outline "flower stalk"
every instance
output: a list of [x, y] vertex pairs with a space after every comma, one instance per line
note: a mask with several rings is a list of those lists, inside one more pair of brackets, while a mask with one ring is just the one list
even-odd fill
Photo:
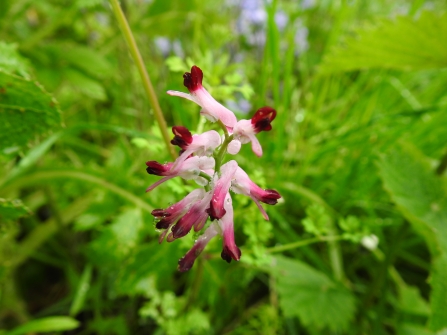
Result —
[[166, 145], [167, 149], [171, 156], [175, 159], [177, 155], [174, 148], [170, 143], [170, 136], [167, 130], [167, 125], [165, 120], [154, 89], [135, 40], [129, 25], [120, 5], [118, 0], [110, 0], [111, 6], [120, 28], [127, 43], [131, 56], [134, 61], [142, 80], [143, 87], [148, 97], [151, 106], [154, 112], [155, 118], [158, 124], [164, 141]]

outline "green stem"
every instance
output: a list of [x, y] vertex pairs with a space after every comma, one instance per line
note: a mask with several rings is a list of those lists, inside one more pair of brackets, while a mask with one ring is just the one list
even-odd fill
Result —
[[220, 167], [221, 169], [222, 162], [227, 150], [227, 148], [229, 144], [233, 139], [233, 135], [231, 135], [227, 136], [228, 132], [227, 132], [225, 136], [225, 139], [219, 150], [215, 156], [214, 155], [215, 161], [215, 170], [216, 172], [220, 172]]
[[148, 73], [147, 72], [142, 58], [133, 35], [125, 16], [121, 8], [118, 0], [110, 0], [113, 11], [127, 43], [132, 57], [137, 67], [142, 79], [144, 89], [149, 99], [149, 101], [154, 111], [154, 115], [161, 131], [161, 133], [167, 148], [173, 158], [176, 159], [178, 156], [170, 142], [170, 136], [167, 130], [167, 125], [165, 120], [156, 95]]
[[343, 239], [343, 237], [341, 236], [327, 236], [325, 237], [317, 237], [299, 241], [294, 242], [279, 246], [275, 247], [268, 248], [265, 250], [269, 253], [273, 253], [282, 252], [302, 247], [311, 244], [321, 242], [326, 242], [335, 241]]
[[61, 170], [56, 169], [52, 170], [46, 170], [33, 172], [26, 175], [13, 181], [2, 188], [2, 192], [6, 194], [10, 191], [24, 186], [28, 186], [33, 184], [44, 183], [48, 180], [53, 181], [56, 179], [76, 179], [81, 180], [98, 185], [112, 192], [134, 204], [149, 213], [151, 213], [153, 209], [150, 205], [139, 197], [136, 196], [132, 193], [106, 180], [84, 172], [67, 170]]
[[207, 174], [201, 171], [199, 174], [199, 176], [204, 178], [205, 179], [209, 182], [211, 182], [212, 178]]

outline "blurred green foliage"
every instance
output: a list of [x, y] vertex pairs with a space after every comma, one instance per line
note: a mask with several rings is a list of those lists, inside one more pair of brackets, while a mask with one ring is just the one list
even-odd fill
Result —
[[182, 90], [182, 73], [195, 63], [205, 71], [204, 85], [219, 100], [247, 120], [258, 107], [272, 105], [278, 112], [272, 131], [258, 135], [265, 154], [258, 160], [246, 145], [236, 159], [258, 185], [279, 190], [284, 199], [279, 205], [267, 208], [271, 221], [264, 221], [253, 202], [241, 196], [234, 197], [236, 240], [242, 251], [241, 262], [228, 264], [220, 259], [221, 242], [213, 239], [190, 272], [183, 274], [176, 271], [177, 262], [193, 244], [197, 233], [159, 246], [151, 209], [167, 207], [196, 187], [174, 178], [147, 195], [144, 191], [156, 178], [145, 173], [146, 160], [170, 161], [137, 71], [108, 2], [100, 0], [1, 0], [0, 13], [0, 334], [54, 333], [61, 334], [356, 334], [441, 335], [447, 331], [447, 188], [446, 179], [447, 157], [447, 1], [257, 1], [187, 2], [179, 0], [121, 0], [169, 126], [183, 125], [197, 132], [215, 127], [200, 118], [198, 106], [164, 94], [168, 89]]

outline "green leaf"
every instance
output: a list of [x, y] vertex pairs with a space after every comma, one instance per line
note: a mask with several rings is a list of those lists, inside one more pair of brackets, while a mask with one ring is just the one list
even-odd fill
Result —
[[31, 333], [35, 332], [39, 333], [70, 330], [75, 329], [79, 327], [79, 322], [71, 317], [63, 316], [54, 316], [40, 319], [37, 319], [30, 321], [25, 324], [18, 327], [7, 333], [9, 335], [17, 335]]
[[307, 327], [312, 327], [320, 330], [327, 329], [334, 331], [342, 331], [347, 329], [351, 320], [354, 316], [355, 308], [355, 302], [354, 297], [351, 292], [341, 285], [334, 282], [324, 274], [299, 261], [283, 257], [275, 257], [275, 264], [272, 268], [272, 274], [276, 277], [281, 309], [286, 317], [298, 316], [301, 322]]
[[61, 125], [61, 115], [56, 101], [35, 82], [12, 75], [0, 71], [0, 120], [0, 141], [3, 149], [15, 146], [22, 147], [38, 137], [46, 135], [53, 129]]
[[89, 263], [84, 269], [83, 273], [79, 282], [73, 302], [70, 308], [69, 315], [73, 316], [77, 315], [82, 309], [84, 304], [87, 293], [90, 287], [90, 283], [92, 274], [92, 267]]
[[418, 232], [424, 236], [434, 258], [430, 282], [432, 287], [431, 304], [432, 315], [430, 321], [431, 330], [437, 331], [447, 326], [447, 310], [444, 305], [447, 300], [447, 253], [447, 192], [443, 180], [435, 176], [426, 158], [414, 147], [407, 144], [399, 144], [382, 156], [379, 165], [380, 173], [385, 187], [400, 210]]
[[29, 215], [30, 211], [19, 199], [11, 200], [0, 198], [0, 222], [8, 221], [12, 221], [17, 219], [23, 216]]
[[17, 44], [8, 44], [4, 42], [0, 41], [0, 70], [1, 70], [7, 73], [17, 74], [24, 77], [28, 77], [29, 70], [29, 66], [27, 60], [20, 55], [17, 51]]
[[441, 68], [447, 66], [447, 43], [443, 43], [447, 38], [447, 13], [440, 15], [433, 12], [423, 12], [417, 20], [407, 16], [399, 17], [393, 20], [384, 21], [372, 27], [358, 31], [355, 37], [347, 38], [343, 46], [337, 46], [326, 56], [320, 69], [321, 73], [329, 73], [374, 68], [385, 68], [403, 70], [416, 70], [432, 68]]

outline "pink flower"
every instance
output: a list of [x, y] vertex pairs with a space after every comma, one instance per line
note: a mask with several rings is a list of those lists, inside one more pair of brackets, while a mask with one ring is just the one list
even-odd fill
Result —
[[269, 189], [264, 190], [252, 181], [247, 174], [242, 168], [238, 167], [234, 175], [234, 179], [232, 182], [232, 188], [231, 188], [234, 193], [247, 195], [247, 196], [251, 197], [258, 207], [266, 220], [270, 220], [267, 214], [259, 202], [261, 202], [272, 205], [276, 204], [278, 199], [282, 197], [280, 195], [277, 191]]
[[234, 234], [233, 211], [232, 200], [229, 192], [225, 197], [224, 206], [226, 214], [218, 221], [222, 231], [223, 241], [223, 249], [221, 255], [222, 259], [230, 263], [232, 259], [239, 261], [241, 254], [240, 249], [236, 246], [235, 241]]
[[209, 210], [211, 220], [220, 219], [225, 215], [226, 211], [224, 204], [225, 199], [229, 189], [231, 185], [231, 182], [238, 167], [237, 161], [232, 160], [221, 166], [221, 175], [219, 179], [215, 182], [213, 194]]
[[236, 117], [233, 112], [228, 109], [216, 101], [202, 85], [203, 73], [201, 69], [194, 65], [191, 69], [191, 72], [187, 72], [183, 75], [184, 81], [184, 86], [188, 88], [190, 94], [171, 90], [167, 92], [169, 95], [182, 97], [192, 101], [202, 107], [202, 109], [200, 113], [213, 123], [219, 120], [230, 130], [232, 130], [237, 121]]
[[203, 177], [199, 176], [200, 172], [214, 168], [215, 161], [213, 157], [200, 156], [196, 156], [185, 159], [182, 154], [176, 161], [163, 164], [161, 164], [155, 161], [146, 161], [147, 173], [165, 177], [150, 186], [146, 189], [146, 193], [152, 190], [162, 183], [175, 177], [179, 176], [187, 180], [193, 179], [200, 185], [205, 186], [208, 182]]
[[194, 203], [186, 213], [185, 215], [180, 218], [176, 224], [172, 227], [171, 234], [168, 235], [168, 241], [170, 242], [175, 239], [180, 238], [188, 234], [193, 226], [196, 232], [201, 230], [205, 224], [209, 216], [207, 210], [210, 205], [210, 201], [212, 194], [211, 192], [207, 192], [202, 198]]
[[255, 135], [261, 131], [269, 131], [272, 129], [271, 122], [276, 118], [276, 112], [273, 108], [269, 107], [261, 107], [254, 115], [251, 120], [241, 120], [234, 125], [233, 131], [234, 141], [232, 141], [228, 147], [228, 152], [231, 154], [238, 154], [240, 147], [240, 143], [244, 144], [250, 142], [252, 143], [252, 150], [258, 157], [262, 156], [262, 148], [258, 140]]
[[171, 129], [175, 136], [171, 141], [171, 144], [179, 146], [182, 150], [180, 157], [183, 159], [179, 159], [174, 163], [174, 167], [178, 164], [182, 163], [185, 160], [191, 155], [194, 154], [198, 156], [204, 156], [211, 155], [214, 151], [221, 143], [221, 138], [218, 132], [213, 130], [205, 132], [199, 135], [191, 135], [190, 131], [186, 127], [180, 126], [175, 126]]
[[185, 272], [191, 269], [195, 261], [204, 249], [210, 240], [219, 233], [219, 228], [216, 223], [212, 223], [206, 230], [204, 234], [199, 237], [192, 248], [188, 251], [184, 257], [179, 260], [178, 265], [178, 270], [181, 272]]
[[[161, 235], [159, 241], [161, 243], [170, 227], [182, 217], [198, 200], [203, 199], [205, 195], [205, 191], [202, 189], [196, 189], [191, 192], [184, 198], [180, 201], [176, 203], [165, 209], [154, 209], [151, 214], [155, 217], [156, 220], [160, 220], [156, 224], [156, 229], [166, 229]], [[209, 197], [208, 200], [209, 203]]]

